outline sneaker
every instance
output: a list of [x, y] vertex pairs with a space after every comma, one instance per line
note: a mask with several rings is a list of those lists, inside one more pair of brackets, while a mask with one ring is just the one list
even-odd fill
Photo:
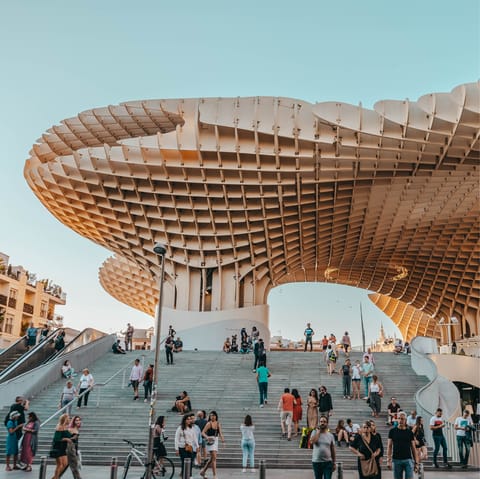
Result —
[[146, 399], [144, 399], [144, 403], [147, 403], [149, 401]]
[[264, 405], [262, 404], [260, 404], [260, 408], [264, 408]]
[[445, 467], [443, 468], [452, 469], [452, 465], [448, 463], [445, 463], [444, 466]]
[[246, 473], [247, 471], [244, 467], [242, 470], [242, 473]]
[[256, 373], [256, 369], [253, 369], [252, 372], [255, 373]]

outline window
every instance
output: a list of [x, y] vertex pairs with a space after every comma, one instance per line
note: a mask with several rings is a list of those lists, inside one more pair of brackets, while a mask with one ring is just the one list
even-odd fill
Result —
[[42, 301], [41, 304], [40, 312], [40, 316], [43, 318], [47, 318], [47, 316], [48, 306], [46, 301]]

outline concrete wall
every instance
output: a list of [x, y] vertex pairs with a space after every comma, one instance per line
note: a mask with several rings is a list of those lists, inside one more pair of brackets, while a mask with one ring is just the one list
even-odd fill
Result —
[[[221, 350], [226, 337], [230, 337], [236, 333], [240, 339], [240, 331], [242, 327], [246, 328], [249, 334], [253, 326], [256, 326], [268, 350], [270, 344], [269, 313], [268, 305], [255, 306], [221, 311], [199, 312], [172, 310], [168, 308], [163, 308], [162, 313], [161, 338], [165, 337], [168, 331], [168, 326], [172, 325], [184, 343], [184, 348], [188, 350]], [[152, 337], [152, 345], [155, 341]]]
[[480, 358], [465, 356], [438, 354], [432, 354], [428, 357], [435, 363], [439, 374], [447, 378], [451, 381], [457, 381], [467, 383], [479, 388], [480, 388]]

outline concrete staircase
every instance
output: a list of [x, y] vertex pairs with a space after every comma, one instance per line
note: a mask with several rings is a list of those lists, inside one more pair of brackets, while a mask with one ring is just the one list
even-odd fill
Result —
[[[217, 410], [227, 444], [221, 447], [218, 458], [218, 467], [239, 467], [241, 463], [240, 433], [239, 428], [246, 414], [251, 414], [256, 428], [256, 460], [265, 459], [269, 468], [311, 468], [311, 451], [298, 448], [299, 437], [289, 442], [281, 438], [277, 402], [285, 387], [297, 388], [305, 402], [309, 390], [322, 384], [326, 385], [333, 398], [334, 412], [330, 423], [333, 429], [339, 419], [351, 418], [356, 424], [370, 417], [370, 410], [363, 400], [357, 401], [343, 399], [340, 375], [327, 375], [321, 352], [271, 352], [268, 356], [268, 366], [272, 374], [269, 385], [268, 406], [259, 409], [256, 377], [252, 370], [254, 356], [216, 352], [183, 352], [174, 355], [175, 365], [166, 366], [162, 353], [160, 397], [157, 407], [157, 415], [164, 414], [167, 418], [167, 449], [169, 456], [174, 458], [174, 436], [181, 417], [170, 411], [175, 398], [182, 390], [188, 390], [194, 409]], [[91, 394], [87, 408], [72, 410], [83, 417], [80, 445], [85, 465], [108, 464], [112, 456], [117, 456], [122, 464], [129, 448], [121, 439], [127, 438], [135, 442], [147, 442], [149, 405], [140, 400], [134, 402], [132, 388], [122, 387], [123, 374], [119, 373], [105, 388], [98, 387]], [[409, 411], [414, 408], [414, 393], [427, 382], [426, 378], [417, 376], [411, 368], [409, 356], [380, 353], [376, 355], [376, 370], [385, 388], [385, 395], [382, 405], [384, 412], [391, 396], [395, 395], [404, 410]], [[90, 368], [97, 384], [104, 382], [116, 372], [141, 355], [139, 351], [121, 355], [106, 354]], [[31, 401], [31, 408], [43, 421], [56, 411], [64, 381], [60, 379]], [[47, 455], [56, 422], [54, 419], [41, 430], [38, 456]], [[356, 467], [356, 459], [346, 446], [337, 448], [337, 457], [348, 470]], [[388, 428], [385, 424], [386, 411], [376, 422], [386, 448]], [[153, 363], [153, 353], [146, 351], [145, 363]], [[0, 436], [0, 449], [5, 447], [5, 435]], [[360, 353], [353, 353], [351, 359], [360, 358]], [[100, 391], [100, 400], [97, 408], [97, 396]], [[126, 375], [127, 383], [130, 369], [128, 366]], [[7, 409], [0, 411], [4, 418]], [[303, 426], [307, 420], [304, 412]], [[343, 363], [343, 355], [338, 362]]]

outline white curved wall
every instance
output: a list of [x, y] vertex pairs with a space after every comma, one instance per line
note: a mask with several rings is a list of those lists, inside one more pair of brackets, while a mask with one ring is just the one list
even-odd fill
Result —
[[[191, 350], [221, 350], [226, 337], [230, 337], [236, 333], [240, 339], [240, 330], [244, 326], [249, 334], [254, 325], [260, 332], [260, 337], [264, 340], [267, 350], [270, 346], [269, 305], [256, 306], [220, 311], [200, 312], [182, 311], [166, 308], [162, 308], [161, 338], [165, 337], [168, 332], [168, 328], [171, 324], [184, 343], [184, 349]], [[153, 339], [151, 344], [155, 344]]]
[[430, 358], [435, 364], [440, 375], [445, 377], [452, 381], [457, 381], [467, 383], [479, 388], [480, 388], [480, 358], [465, 356], [445, 354], [430, 354]]

